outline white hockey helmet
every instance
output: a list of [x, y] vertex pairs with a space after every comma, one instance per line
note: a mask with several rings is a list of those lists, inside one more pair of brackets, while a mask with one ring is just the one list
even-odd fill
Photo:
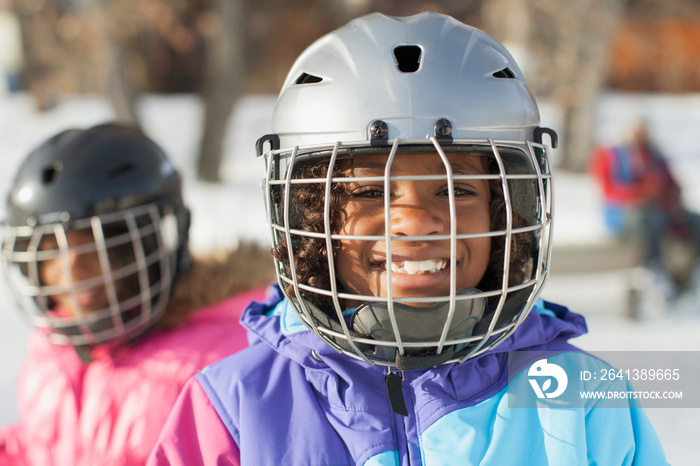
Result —
[[[332, 347], [367, 362], [409, 369], [465, 360], [496, 346], [511, 334], [524, 319], [537, 298], [548, 274], [552, 205], [548, 147], [542, 143], [542, 134], [548, 134], [554, 146], [557, 134], [539, 126], [539, 111], [517, 64], [503, 46], [483, 32], [442, 14], [428, 12], [399, 19], [376, 13], [362, 17], [316, 41], [298, 57], [282, 87], [273, 116], [272, 133], [261, 137], [256, 147], [260, 156], [266, 148], [266, 204], [276, 256], [279, 283], [304, 323]], [[430, 299], [431, 306], [421, 307], [421, 300], [393, 299], [390, 284], [388, 296], [359, 296], [346, 290], [335, 275], [334, 251], [343, 236], [338, 233], [339, 216], [330, 197], [344, 183], [337, 175], [337, 161], [370, 153], [388, 157], [384, 183], [390, 183], [390, 162], [403, 152], [438, 153], [450, 174], [446, 153], [464, 153], [484, 156], [492, 168], [489, 183], [502, 205], [492, 209], [492, 229], [480, 234], [492, 238], [492, 266], [479, 289], [457, 289], [455, 272], [451, 272], [451, 295]], [[323, 212], [306, 212], [298, 196], [305, 189], [324, 197]], [[387, 227], [385, 235], [369, 238], [351, 238], [358, 241], [386, 241], [390, 258], [393, 239]], [[366, 302], [349, 316], [343, 314], [345, 301]], [[452, 245], [464, 236], [457, 233], [453, 217], [448, 238]], [[391, 283], [392, 272], [387, 266], [387, 281]]]

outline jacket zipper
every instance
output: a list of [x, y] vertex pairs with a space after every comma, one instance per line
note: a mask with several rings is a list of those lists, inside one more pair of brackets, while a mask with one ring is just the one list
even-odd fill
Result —
[[[395, 435], [400, 464], [412, 465], [412, 453], [408, 436], [407, 428], [408, 422], [415, 422], [415, 419], [411, 419], [409, 415], [409, 411], [405, 401], [403, 386], [403, 382], [405, 379], [403, 371], [395, 371], [389, 370], [385, 377], [385, 382], [387, 387], [387, 391], [392, 411], [399, 416], [395, 416]], [[401, 457], [402, 451], [405, 456], [402, 462]]]
[[388, 396], [393, 412], [402, 416], [408, 416], [408, 411], [405, 403], [402, 386], [403, 374], [401, 370], [401, 375], [390, 370], [385, 377], [385, 381]]

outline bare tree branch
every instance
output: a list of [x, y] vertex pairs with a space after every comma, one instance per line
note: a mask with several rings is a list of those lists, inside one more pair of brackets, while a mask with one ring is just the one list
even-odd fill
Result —
[[205, 106], [205, 112], [200, 150], [197, 165], [199, 178], [205, 181], [216, 182], [220, 180], [219, 170], [223, 152], [223, 147], [228, 124], [234, 106], [243, 90], [246, 71], [243, 48], [245, 41], [244, 8], [242, 0], [213, 0], [211, 13], [205, 17], [207, 36], [207, 50], [206, 69], [202, 94]]

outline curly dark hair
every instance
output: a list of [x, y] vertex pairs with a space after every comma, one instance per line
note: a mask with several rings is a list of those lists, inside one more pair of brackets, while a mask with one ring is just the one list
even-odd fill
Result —
[[[294, 265], [298, 282], [317, 288], [330, 290], [330, 277], [328, 263], [328, 252], [325, 239], [298, 235], [292, 235]], [[294, 185], [290, 188], [291, 210], [290, 216], [294, 219], [294, 228], [309, 232], [324, 233], [325, 183], [303, 183]], [[529, 266], [533, 258], [534, 236], [532, 232], [511, 234], [509, 278], [509, 284], [520, 284], [530, 277]], [[500, 289], [502, 285], [505, 250], [505, 237], [494, 237], [491, 242], [490, 260], [483, 278], [477, 287], [484, 291]], [[500, 180], [490, 180], [491, 201], [490, 205], [491, 231], [506, 230], [506, 205]], [[344, 183], [335, 183], [331, 186], [330, 197], [330, 224], [333, 232], [337, 232], [346, 220], [346, 214], [341, 207], [346, 195], [346, 187]], [[295, 167], [292, 179], [326, 179], [328, 170], [329, 160], [325, 159]], [[278, 240], [273, 252], [275, 259], [284, 265], [284, 273], [290, 277], [289, 252], [285, 236], [278, 234]], [[326, 309], [332, 305], [330, 297], [304, 292], [304, 297], [321, 309]], [[494, 158], [488, 158], [486, 162], [487, 173], [499, 174], [499, 168]], [[512, 228], [518, 228], [527, 225], [526, 220], [513, 212]], [[337, 163], [333, 171], [333, 177], [343, 177], [347, 167]], [[283, 193], [279, 190], [273, 197], [273, 204], [281, 205]], [[293, 284], [285, 284], [285, 291], [290, 297], [295, 295]], [[339, 249], [340, 241], [334, 241], [333, 250]]]

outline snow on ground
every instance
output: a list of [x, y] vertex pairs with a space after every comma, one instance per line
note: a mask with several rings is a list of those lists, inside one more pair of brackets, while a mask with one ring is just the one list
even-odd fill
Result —
[[[249, 96], [241, 102], [229, 124], [229, 134], [222, 171], [224, 182], [220, 184], [199, 183], [193, 176], [202, 109], [195, 95], [149, 96], [141, 100], [140, 111], [146, 132], [164, 147], [184, 175], [185, 196], [193, 211], [192, 248], [203, 252], [219, 246], [233, 246], [239, 238], [252, 238], [268, 242], [260, 185], [263, 161], [256, 159], [253, 149], [256, 138], [268, 131], [274, 98], [270, 96]], [[625, 294], [632, 271], [626, 270], [601, 273], [551, 275], [543, 297], [561, 303], [586, 316], [590, 333], [577, 340], [578, 345], [591, 351], [646, 350], [700, 351], [700, 311], [693, 301], [674, 314], [664, 314], [648, 302], [642, 320], [633, 323], [624, 318]], [[664, 96], [609, 94], [601, 100], [597, 134], [600, 139], [609, 140], [619, 133], [625, 122], [643, 116], [649, 120], [652, 134], [671, 158], [672, 165], [684, 186], [687, 204], [700, 211], [700, 184], [695, 179], [700, 170], [700, 95]], [[99, 97], [65, 97], [59, 106], [47, 113], [37, 114], [28, 96], [16, 94], [0, 98], [0, 200], [0, 217], [4, 217], [4, 200], [19, 162], [33, 147], [56, 132], [72, 126], [84, 127], [110, 119], [112, 114], [108, 104]], [[595, 244], [606, 237], [599, 213], [600, 199], [593, 180], [584, 175], [555, 171], [555, 245]], [[28, 328], [19, 315], [4, 283], [0, 283], [0, 302], [5, 303], [0, 315], [0, 426], [17, 419], [18, 414], [14, 400], [17, 375], [24, 356]], [[694, 444], [700, 434], [699, 409], [654, 409], [647, 411], [662, 440], [672, 465], [700, 465]], [[557, 129], [560, 115], [555, 106], [544, 103], [541, 107], [543, 125]], [[700, 379], [694, 385], [700, 391]]]

